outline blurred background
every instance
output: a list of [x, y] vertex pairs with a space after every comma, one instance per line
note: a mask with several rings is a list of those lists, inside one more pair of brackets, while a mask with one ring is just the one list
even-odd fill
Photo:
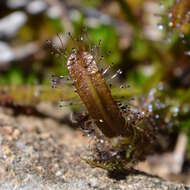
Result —
[[[27, 114], [31, 114], [43, 112], [61, 120], [63, 113], [68, 114], [72, 108], [74, 113], [79, 109], [85, 109], [79, 104], [78, 108], [63, 107], [57, 115], [53, 115], [52, 111], [47, 109], [48, 102], [58, 104], [62, 107], [66, 100], [73, 104], [78, 104], [79, 99], [72, 86], [67, 79], [61, 84], [62, 88], [50, 88], [59, 82], [59, 76], [65, 76], [68, 74], [66, 66], [63, 64], [64, 60], [64, 52], [61, 56], [59, 48], [63, 46], [65, 48], [74, 46], [67, 33], [71, 32], [74, 37], [80, 36], [84, 27], [87, 28], [88, 38], [87, 45], [92, 46], [101, 42], [99, 56], [104, 56], [103, 64], [105, 68], [111, 64], [113, 73], [120, 69], [122, 72], [117, 80], [130, 86], [130, 88], [124, 89], [117, 86], [112, 88], [112, 93], [116, 99], [140, 96], [148, 96], [153, 89], [157, 88], [163, 90], [162, 97], [165, 104], [170, 106], [166, 115], [165, 122], [168, 128], [173, 126], [171, 136], [166, 144], [169, 144], [168, 153], [150, 158], [148, 163], [143, 163], [139, 166], [142, 170], [171, 179], [185, 182], [190, 184], [189, 178], [190, 168], [190, 147], [188, 144], [188, 138], [190, 138], [190, 24], [190, 3], [183, 0], [177, 2], [174, 0], [114, 0], [0, 0], [0, 104], [6, 107], [10, 107], [14, 109], [16, 114], [20, 112]], [[70, 117], [63, 120], [70, 123]], [[61, 44], [58, 36], [61, 36]], [[55, 106], [54, 110], [59, 109]]]

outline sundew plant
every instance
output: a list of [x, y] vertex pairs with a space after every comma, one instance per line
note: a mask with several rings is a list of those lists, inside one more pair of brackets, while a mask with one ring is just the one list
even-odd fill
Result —
[[[120, 170], [132, 167], [137, 162], [145, 159], [147, 155], [152, 154], [159, 145], [159, 140], [156, 136], [164, 129], [165, 125], [164, 117], [171, 105], [166, 105], [162, 96], [164, 87], [162, 83], [150, 90], [146, 97], [144, 96], [139, 97], [134, 100], [133, 99], [125, 101], [115, 101], [111, 93], [112, 86], [117, 86], [124, 91], [128, 91], [129, 87], [126, 83], [118, 84], [116, 82], [112, 82], [115, 78], [119, 78], [122, 73], [122, 69], [119, 69], [106, 78], [105, 76], [111, 69], [111, 65], [102, 68], [103, 62], [103, 56], [100, 55], [101, 41], [99, 41], [98, 45], [89, 45], [88, 35], [86, 31], [77, 37], [73, 37], [71, 33], [69, 33], [69, 38], [75, 46], [67, 49], [62, 48], [64, 59], [63, 63], [66, 64], [70, 78], [76, 91], [87, 110], [86, 119], [84, 119], [81, 125], [82, 130], [94, 139], [94, 143], [91, 149], [91, 153], [88, 157], [84, 158], [91, 165], [104, 168], [108, 170]], [[58, 78], [53, 78], [53, 86], [55, 87], [63, 77]], [[62, 41], [61, 36], [58, 36], [60, 43]], [[168, 131], [166, 127], [164, 131]], [[67, 51], [67, 57], [65, 54]]]
[[[88, 133], [95, 136], [93, 145], [91, 148], [91, 155], [84, 159], [92, 165], [110, 170], [120, 170], [134, 166], [134, 164], [145, 159], [147, 155], [153, 154], [159, 148], [159, 135], [164, 132], [169, 134], [172, 128], [179, 127], [181, 118], [177, 116], [184, 115], [179, 113], [182, 106], [168, 93], [170, 92], [168, 84], [160, 81], [157, 85], [152, 87], [149, 91], [136, 97], [134, 101], [115, 101], [111, 93], [111, 89], [113, 85], [110, 81], [121, 74], [123, 70], [119, 69], [107, 79], [103, 78], [110, 68], [110, 65], [105, 68], [102, 68], [102, 62], [103, 56], [100, 55], [101, 41], [96, 45], [90, 45], [88, 40], [86, 39], [88, 35], [86, 31], [85, 35], [80, 35], [77, 37], [73, 37], [69, 32], [69, 36], [74, 45], [70, 50], [67, 50], [68, 54], [65, 60], [68, 71], [76, 92], [80, 97], [86, 108], [88, 113], [87, 119], [83, 123], [81, 128]], [[158, 23], [158, 30], [162, 30], [165, 28], [171, 36], [173, 32], [184, 37], [189, 28], [189, 8], [190, 4], [186, 1], [176, 1], [167, 9], [168, 15], [166, 19], [167, 23], [163, 20], [163, 24]], [[127, 84], [123, 84], [119, 87], [128, 92]]]

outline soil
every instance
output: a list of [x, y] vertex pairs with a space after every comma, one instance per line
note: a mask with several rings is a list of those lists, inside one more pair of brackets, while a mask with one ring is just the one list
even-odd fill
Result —
[[144, 190], [179, 190], [190, 189], [190, 188], [182, 184], [176, 184], [162, 179], [158, 177], [149, 175], [145, 173], [135, 170], [128, 171], [121, 173], [108, 173], [107, 171], [97, 168], [93, 168], [85, 162], [82, 158], [89, 150], [90, 139], [84, 136], [79, 130], [75, 130], [59, 122], [52, 118], [48, 117], [43, 118], [39, 117], [22, 115], [13, 116], [11, 110], [0, 109], [0, 190], [96, 190], [125, 190], [135, 190], [139, 189]]

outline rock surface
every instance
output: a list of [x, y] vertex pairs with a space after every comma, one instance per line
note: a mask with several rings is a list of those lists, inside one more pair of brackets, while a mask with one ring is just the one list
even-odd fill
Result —
[[104, 170], [96, 168], [92, 168], [81, 159], [87, 150], [89, 145], [89, 139], [81, 135], [80, 131], [75, 131], [49, 118], [40, 118], [29, 116], [20, 116], [14, 117], [10, 115], [0, 112], [0, 189], [3, 190], [80, 190], [125, 190], [123, 189], [132, 190], [171, 190], [190, 190], [190, 188], [182, 184], [175, 184], [164, 180], [160, 178], [136, 171], [130, 171], [125, 173], [109, 174]]

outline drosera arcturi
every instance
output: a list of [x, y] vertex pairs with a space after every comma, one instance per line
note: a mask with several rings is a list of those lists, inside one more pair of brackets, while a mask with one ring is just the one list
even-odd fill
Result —
[[[88, 122], [87, 131], [95, 131], [96, 138], [92, 150], [92, 154], [87, 158], [84, 159], [93, 166], [100, 167], [109, 170], [118, 170], [131, 167], [137, 162], [145, 159], [145, 157], [153, 152], [155, 148], [153, 148], [157, 141], [156, 135], [157, 133], [157, 126], [155, 120], [155, 116], [152, 109], [150, 111], [150, 106], [152, 99], [144, 100], [142, 104], [132, 106], [120, 104], [121, 110], [112, 97], [111, 92], [104, 79], [103, 76], [105, 72], [100, 70], [98, 64], [101, 56], [97, 54], [99, 46], [89, 47], [89, 43], [86, 47], [84, 40], [86, 33], [75, 39], [70, 32], [69, 36], [75, 45], [73, 49], [72, 47], [66, 61], [66, 66], [68, 70], [70, 79], [71, 79], [76, 90], [87, 110], [92, 122]], [[126, 87], [122, 84], [122, 88]], [[96, 129], [94, 130], [90, 130], [90, 128]], [[61, 42], [60, 35], [59, 37]]]

